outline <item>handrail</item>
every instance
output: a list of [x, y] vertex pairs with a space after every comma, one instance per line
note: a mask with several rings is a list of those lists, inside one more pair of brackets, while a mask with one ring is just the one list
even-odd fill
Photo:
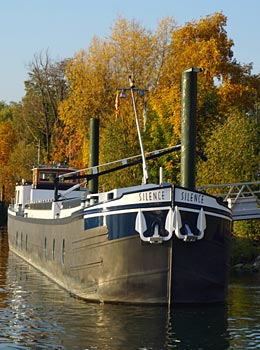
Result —
[[214, 193], [215, 196], [220, 197], [221, 197], [226, 201], [230, 198], [232, 198], [233, 202], [234, 202], [239, 198], [243, 197], [254, 196], [258, 202], [259, 204], [260, 202], [260, 184], [259, 180], [254, 182], [243, 182], [235, 183], [219, 184], [215, 185], [197, 186], [197, 189], [201, 191], [205, 191], [209, 189], [227, 189], [222, 193]]

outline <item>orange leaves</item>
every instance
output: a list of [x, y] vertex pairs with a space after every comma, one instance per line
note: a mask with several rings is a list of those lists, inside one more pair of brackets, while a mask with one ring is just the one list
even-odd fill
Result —
[[13, 164], [10, 163], [9, 160], [16, 142], [16, 134], [13, 128], [12, 122], [9, 120], [4, 121], [0, 122], [0, 182], [1, 186], [5, 185], [6, 190], [5, 193], [6, 199], [8, 202], [13, 194], [13, 188], [14, 187], [10, 186], [15, 184], [10, 184], [11, 175], [12, 173], [11, 169]]
[[16, 139], [16, 134], [13, 128], [12, 122], [8, 120], [0, 123], [0, 166], [2, 166], [8, 163], [9, 157], [11, 153], [15, 143]]

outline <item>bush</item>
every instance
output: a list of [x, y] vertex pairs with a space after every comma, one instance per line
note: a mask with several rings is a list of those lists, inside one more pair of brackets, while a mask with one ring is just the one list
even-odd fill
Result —
[[256, 220], [251, 220], [235, 221], [233, 224], [233, 231], [235, 235], [236, 236], [240, 237], [249, 238], [253, 240], [257, 240], [260, 241], [260, 220], [258, 219], [254, 219]]
[[241, 237], [233, 236], [232, 240], [231, 255], [231, 265], [233, 266], [237, 264], [249, 264], [254, 262], [256, 258], [260, 255], [260, 241], [252, 239], [252, 238], [245, 237]]

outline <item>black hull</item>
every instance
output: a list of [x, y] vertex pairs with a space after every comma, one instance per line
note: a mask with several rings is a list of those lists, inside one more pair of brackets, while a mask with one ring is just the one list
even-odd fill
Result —
[[225, 246], [205, 240], [202, 242], [196, 242], [192, 245], [183, 245], [183, 243], [176, 239], [174, 239], [173, 246], [172, 269], [172, 301], [178, 303], [216, 303], [225, 301], [227, 296], [228, 275], [229, 267], [229, 244], [227, 241]]
[[[43, 223], [38, 220], [27, 220], [17, 217], [9, 216], [8, 234], [10, 250], [31, 264], [74, 296], [90, 301], [153, 304], [167, 304], [168, 262], [168, 252], [169, 248], [166, 244], [159, 247], [141, 243], [139, 236], [135, 236], [111, 241], [107, 240], [107, 227], [83, 231], [83, 218], [69, 222], [65, 219], [64, 224]], [[63, 261], [62, 245], [65, 240], [66, 247]], [[45, 252], [43, 248], [46, 235], [48, 237]], [[53, 260], [53, 243], [55, 239], [55, 257]]]
[[222, 302], [226, 301], [229, 254], [229, 230], [230, 222], [226, 221], [223, 227], [223, 219], [214, 217], [208, 220], [208, 226], [204, 238], [199, 241], [187, 243], [173, 235], [172, 239], [161, 244], [152, 244], [143, 242], [138, 235], [111, 240], [108, 240], [108, 229], [104, 226], [93, 229], [85, 230], [83, 216], [72, 219], [58, 219], [51, 220], [29, 219], [9, 214], [8, 225], [9, 247], [15, 253], [31, 264], [74, 296], [91, 301], [125, 303], [148, 304], [189, 303], [211, 303]]

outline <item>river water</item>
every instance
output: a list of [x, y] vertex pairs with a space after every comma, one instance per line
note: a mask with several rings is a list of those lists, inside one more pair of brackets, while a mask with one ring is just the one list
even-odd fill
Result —
[[172, 349], [189, 350], [260, 349], [260, 280], [254, 275], [235, 279], [230, 283], [228, 300], [227, 305], [223, 305], [199, 307], [175, 307], [169, 314], [166, 307], [147, 307], [88, 303], [73, 298], [25, 262], [8, 251], [7, 233], [0, 233], [0, 350], [18, 349], [25, 350], [33, 349], [78, 350], [168, 350]]

